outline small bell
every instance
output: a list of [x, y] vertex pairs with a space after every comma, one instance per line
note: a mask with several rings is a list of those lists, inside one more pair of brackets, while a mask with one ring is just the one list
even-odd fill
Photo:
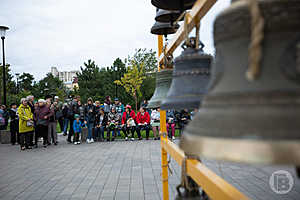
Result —
[[194, 4], [196, 0], [151, 0], [152, 5], [153, 5], [158, 8], [168, 10], [178, 10], [182, 11], [186, 10], [191, 9]]
[[216, 61], [212, 69], [212, 77], [214, 77], [209, 93], [204, 98], [200, 110], [186, 128], [180, 143], [181, 148], [188, 154], [215, 159], [249, 163], [272, 164], [289, 164], [300, 165], [300, 121], [300, 71], [299, 58], [300, 28], [300, 0], [291, 0], [287, 2], [283, 0], [263, 0], [257, 1], [265, 24], [260, 39], [263, 34], [263, 44], [255, 44], [262, 47], [261, 60], [255, 69], [259, 69], [259, 73], [254, 80], [249, 78], [248, 74], [249, 70], [249, 51], [251, 27], [251, 20], [248, 1], [237, 1], [217, 17], [214, 24], [214, 38], [216, 50]]
[[148, 105], [147, 108], [157, 108], [161, 106], [161, 103], [162, 101], [166, 96], [171, 84], [172, 76], [172, 69], [164, 69], [156, 73], [156, 88], [152, 97], [150, 100]]
[[165, 110], [172, 109], [178, 110], [181, 109], [191, 109], [198, 108], [203, 97], [207, 93], [208, 89], [208, 85], [210, 78], [210, 69], [212, 60], [212, 56], [207, 54], [202, 51], [204, 46], [201, 42], [199, 49], [195, 48], [196, 46], [196, 38], [192, 37], [190, 39], [189, 46], [185, 43], [183, 46], [184, 50], [180, 56], [175, 59], [174, 64], [173, 77], [171, 86], [166, 98], [162, 103], [161, 108]]
[[[170, 22], [172, 23], [178, 19], [181, 14], [181, 12], [179, 11], [171, 11], [162, 9], [158, 9], [158, 12], [157, 10], [155, 20], [159, 22], [166, 22], [164, 23]], [[183, 20], [182, 18], [181, 20]]]
[[165, 35], [165, 36], [170, 34], [174, 34], [177, 30], [180, 27], [178, 26], [180, 25], [176, 24], [171, 25], [171, 23], [166, 23], [158, 22], [154, 22], [156, 23], [152, 26], [151, 31], [152, 34], [161, 35]]

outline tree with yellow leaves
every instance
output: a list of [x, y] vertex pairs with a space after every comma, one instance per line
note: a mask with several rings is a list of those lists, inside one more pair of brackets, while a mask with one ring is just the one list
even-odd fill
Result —
[[133, 98], [134, 96], [136, 111], [137, 109], [138, 99], [138, 95], [141, 96], [141, 92], [140, 90], [143, 82], [146, 77], [144, 71], [144, 64], [143, 62], [138, 64], [134, 61], [131, 61], [131, 64], [128, 66], [127, 71], [121, 79], [122, 80], [118, 80], [114, 81], [115, 84], [120, 85], [124, 87], [127, 93], [129, 93]]

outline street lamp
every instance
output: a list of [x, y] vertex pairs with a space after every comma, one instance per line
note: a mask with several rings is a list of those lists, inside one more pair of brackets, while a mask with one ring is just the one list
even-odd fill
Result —
[[17, 93], [19, 93], [19, 79], [20, 73], [16, 73], [15, 76], [16, 74], [17, 84]]
[[9, 28], [5, 26], [0, 26], [0, 34], [2, 41], [2, 46], [3, 60], [3, 64], [2, 62], [3, 68], [3, 104], [6, 105], [6, 79], [5, 64], [6, 66], [5, 61], [5, 57], [4, 46], [4, 42], [6, 30], [10, 29]]
[[[117, 75], [118, 71], [118, 67], [116, 66], [114, 66], [115, 77], [115, 81], [118, 80], [118, 75], [117, 77], [118, 73]], [[119, 85], [115, 84], [115, 98], [119, 97], [118, 96], [117, 92], [118, 88], [118, 86]]]

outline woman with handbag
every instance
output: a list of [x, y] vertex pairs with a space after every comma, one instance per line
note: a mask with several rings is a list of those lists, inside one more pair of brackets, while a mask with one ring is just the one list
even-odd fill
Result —
[[27, 100], [24, 98], [21, 99], [21, 104], [18, 109], [19, 121], [19, 126], [20, 142], [20, 146], [22, 151], [26, 149], [31, 149], [30, 144], [30, 135], [33, 134], [34, 129], [33, 114], [31, 111], [31, 109], [28, 105]]
[[38, 137], [43, 137], [43, 145], [46, 149], [48, 142], [48, 129], [49, 119], [51, 115], [51, 114], [49, 106], [46, 105], [46, 101], [44, 99], [40, 99], [38, 100], [39, 106], [35, 111], [36, 128], [35, 143], [35, 148], [39, 147], [38, 146]]

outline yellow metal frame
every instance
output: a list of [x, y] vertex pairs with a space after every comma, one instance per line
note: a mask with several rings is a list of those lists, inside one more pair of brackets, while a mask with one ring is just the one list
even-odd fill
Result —
[[[234, 187], [228, 183], [205, 166], [199, 161], [190, 159], [186, 164], [187, 169], [187, 173], [208, 195], [211, 199], [234, 200], [245, 200], [250, 198], [247, 197]], [[167, 154], [169, 153], [172, 158], [181, 166], [184, 158], [184, 153], [177, 145], [172, 142], [168, 140], [167, 136], [166, 121], [166, 111], [162, 110], [160, 112], [161, 157], [162, 172], [163, 200], [169, 200], [168, 177], [168, 167]], [[165, 50], [165, 54], [172, 54], [179, 45], [184, 41], [186, 34], [191, 32], [191, 31], [204, 15], [209, 11], [211, 7], [215, 4], [216, 0], [197, 0], [194, 5], [188, 16], [186, 25], [179, 28], [174, 37], [171, 41], [167, 46]], [[163, 36], [159, 35], [158, 38], [158, 71], [160, 71], [160, 67], [163, 63], [163, 59], [164, 55], [162, 54], [163, 44]], [[184, 26], [186, 29], [184, 31]]]

